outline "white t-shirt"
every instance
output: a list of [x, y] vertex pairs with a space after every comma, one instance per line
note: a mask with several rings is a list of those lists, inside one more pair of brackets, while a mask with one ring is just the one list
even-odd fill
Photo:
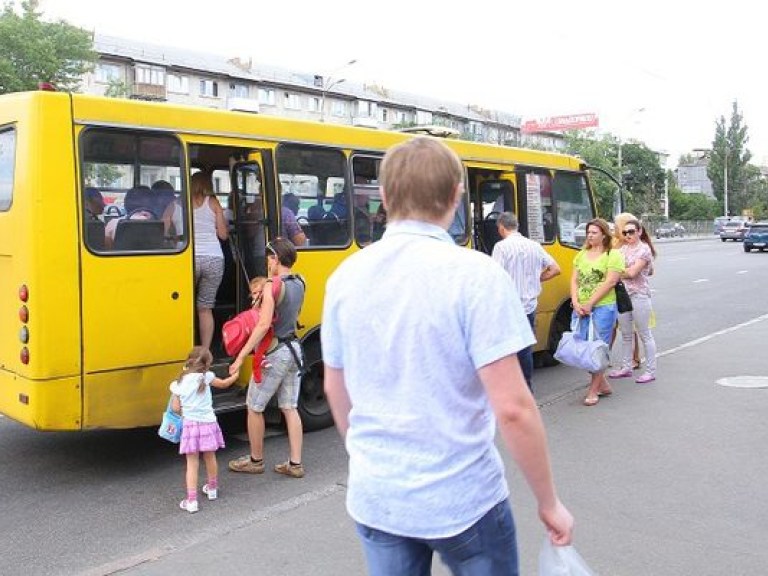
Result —
[[343, 369], [345, 382], [352, 406], [346, 442], [349, 459], [347, 508], [354, 521], [390, 533], [419, 538], [445, 538], [466, 530], [509, 494], [502, 461], [494, 443], [496, 421], [476, 370], [535, 343], [518, 298], [509, 297], [514, 290], [509, 276], [485, 254], [456, 246], [447, 232], [438, 226], [416, 221], [391, 221], [382, 239], [345, 260], [327, 282], [322, 327], [323, 359], [330, 367]]
[[[173, 381], [170, 386], [171, 393], [179, 396], [182, 408], [182, 413], [184, 420], [207, 423], [217, 421], [213, 408], [210, 384], [215, 377], [213, 372], [208, 371], [204, 373], [189, 373], [183, 376], [181, 381]], [[202, 392], [198, 392], [199, 386], [201, 379], [205, 381], [205, 386]]]

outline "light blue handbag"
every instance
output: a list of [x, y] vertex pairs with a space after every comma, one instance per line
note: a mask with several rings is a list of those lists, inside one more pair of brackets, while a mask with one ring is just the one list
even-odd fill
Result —
[[594, 373], [603, 371], [609, 366], [609, 347], [604, 341], [596, 337], [593, 320], [589, 316], [588, 321], [587, 340], [582, 339], [579, 333], [579, 324], [584, 318], [580, 318], [573, 332], [564, 332], [554, 355], [555, 359], [564, 364]]
[[174, 412], [172, 408], [172, 397], [169, 401], [163, 416], [161, 424], [158, 430], [158, 435], [162, 438], [176, 444], [180, 442], [182, 433], [183, 419], [181, 415]]

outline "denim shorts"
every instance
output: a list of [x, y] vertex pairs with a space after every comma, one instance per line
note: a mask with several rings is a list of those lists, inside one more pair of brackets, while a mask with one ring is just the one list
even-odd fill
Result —
[[293, 355], [287, 346], [292, 346], [298, 357], [302, 359], [302, 351], [297, 341], [282, 344], [265, 358], [267, 365], [262, 365], [262, 383], [256, 383], [252, 378], [249, 384], [246, 401], [248, 409], [261, 413], [276, 392], [278, 396], [278, 407], [284, 409], [297, 408], [300, 386], [299, 368]]
[[434, 552], [438, 553], [443, 562], [454, 576], [515, 576], [519, 575], [515, 526], [509, 502], [505, 500], [496, 505], [472, 526], [459, 534], [451, 537], [436, 539], [411, 538], [392, 534], [357, 523], [357, 531], [363, 545], [369, 576], [390, 576], [395, 575], [430, 576]]
[[618, 316], [616, 303], [612, 303], [593, 308], [591, 316], [582, 318], [574, 311], [572, 314], [571, 325], [571, 330], [576, 331], [578, 325], [578, 332], [583, 339], [587, 339], [589, 323], [587, 320], [591, 320], [595, 324], [594, 328], [597, 336], [610, 346], [613, 332]]

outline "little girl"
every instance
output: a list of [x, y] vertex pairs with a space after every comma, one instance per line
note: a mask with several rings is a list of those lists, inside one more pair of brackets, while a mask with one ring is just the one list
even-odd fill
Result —
[[207, 475], [207, 483], [201, 488], [210, 500], [215, 500], [217, 496], [217, 468], [216, 450], [225, 446], [222, 433], [213, 410], [210, 386], [225, 388], [230, 386], [235, 382], [237, 375], [222, 379], [217, 378], [209, 369], [212, 361], [212, 355], [208, 349], [199, 346], [192, 349], [178, 378], [170, 384], [173, 411], [181, 411], [183, 418], [182, 434], [179, 453], [186, 455], [187, 464], [186, 475], [187, 497], [180, 502], [181, 509], [193, 513], [198, 511], [197, 491], [199, 462], [199, 457], [202, 453]]

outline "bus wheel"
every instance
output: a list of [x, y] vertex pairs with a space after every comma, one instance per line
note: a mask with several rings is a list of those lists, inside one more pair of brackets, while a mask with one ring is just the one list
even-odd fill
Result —
[[571, 317], [572, 311], [569, 303], [561, 306], [553, 320], [550, 330], [549, 344], [547, 350], [540, 352], [542, 366], [556, 366], [558, 363], [554, 356], [563, 333], [570, 330]]
[[324, 392], [323, 367], [319, 342], [316, 341], [306, 344], [304, 351], [307, 365], [307, 370], [302, 379], [298, 403], [298, 409], [304, 430], [309, 431], [317, 430], [333, 426], [333, 418]]

